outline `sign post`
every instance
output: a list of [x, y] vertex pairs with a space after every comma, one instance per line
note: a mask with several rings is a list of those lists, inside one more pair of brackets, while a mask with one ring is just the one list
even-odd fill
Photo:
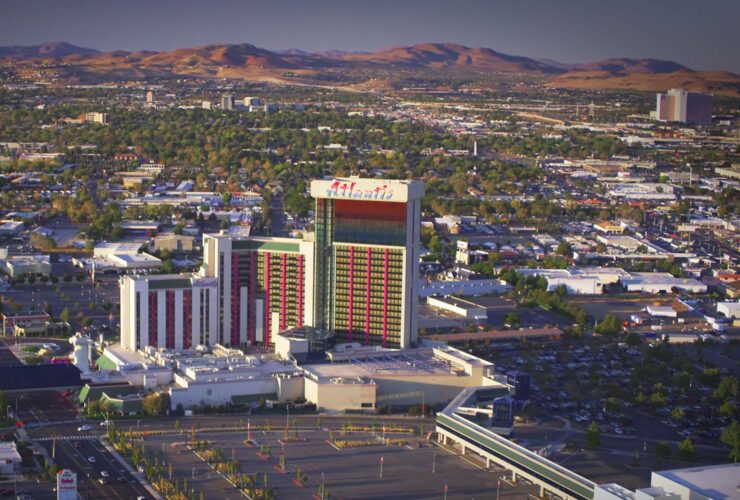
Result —
[[62, 469], [57, 475], [57, 500], [77, 500], [77, 474], [68, 469]]

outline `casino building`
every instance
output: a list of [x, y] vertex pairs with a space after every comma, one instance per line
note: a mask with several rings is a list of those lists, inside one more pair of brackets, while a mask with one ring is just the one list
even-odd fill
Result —
[[311, 182], [311, 195], [315, 200], [315, 226], [314, 319], [316, 327], [333, 332], [338, 338], [348, 342], [406, 348], [415, 340], [417, 332], [417, 292], [420, 236], [421, 200], [424, 193], [424, 184], [417, 181], [350, 178], [319, 180]]
[[149, 275], [141, 276], [127, 275], [121, 278], [120, 285], [121, 309], [121, 343], [124, 348], [135, 351], [147, 346], [162, 347], [178, 350], [189, 349], [199, 345], [214, 345], [220, 341], [218, 334], [217, 299], [218, 284], [217, 280], [193, 274], [172, 274], [168, 275]]
[[276, 334], [290, 329], [308, 326], [333, 334], [337, 341], [406, 349], [416, 340], [421, 199], [424, 192], [423, 183], [417, 181], [350, 178], [311, 182], [311, 194], [315, 201], [315, 233], [307, 233], [303, 239], [236, 236], [224, 233], [203, 235], [203, 264], [198, 274], [126, 276], [121, 278], [121, 306], [122, 346], [134, 351], [149, 346], [186, 350], [198, 345], [235, 347], [273, 344]]
[[204, 262], [201, 271], [204, 275], [216, 278], [218, 282], [219, 323], [218, 328], [222, 345], [231, 346], [260, 343], [270, 344], [275, 334], [290, 328], [313, 325], [313, 242], [290, 238], [248, 237], [241, 238], [223, 234], [207, 234], [203, 236]]

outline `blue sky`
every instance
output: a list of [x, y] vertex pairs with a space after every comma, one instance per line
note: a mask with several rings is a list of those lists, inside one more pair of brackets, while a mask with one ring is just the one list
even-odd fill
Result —
[[51, 41], [64, 41], [101, 50], [163, 50], [222, 42], [237, 43], [246, 42], [274, 50], [297, 48], [310, 51], [330, 50], [369, 50], [425, 42], [455, 42], [470, 46], [484, 46], [510, 54], [572, 62], [589, 62], [612, 57], [647, 57], [674, 60], [695, 69], [724, 69], [740, 73], [740, 0], [361, 0], [200, 0], [0, 0], [0, 45], [30, 45]]

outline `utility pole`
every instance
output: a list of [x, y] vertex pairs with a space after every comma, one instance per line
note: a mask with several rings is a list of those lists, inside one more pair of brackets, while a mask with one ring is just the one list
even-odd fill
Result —
[[383, 464], [384, 460], [382, 455], [380, 458], [380, 474], [379, 476], [381, 480], [383, 477]]
[[436, 472], [436, 451], [433, 455], [433, 460], [432, 473], [435, 474]]

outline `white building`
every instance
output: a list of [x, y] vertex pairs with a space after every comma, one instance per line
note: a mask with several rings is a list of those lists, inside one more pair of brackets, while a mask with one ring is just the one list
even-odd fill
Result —
[[539, 269], [521, 268], [517, 269], [517, 273], [527, 276], [543, 276], [547, 281], [547, 291], [554, 291], [559, 287], [564, 285], [569, 294], [603, 294], [605, 286], [618, 283], [620, 279], [630, 276], [628, 273], [620, 268], [596, 267], [573, 267], [568, 269]]
[[733, 319], [740, 318], [740, 302], [718, 302], [717, 305], [717, 312], [722, 314], [729, 319]]
[[158, 346], [178, 350], [188, 349], [197, 345], [214, 345], [220, 342], [218, 334], [218, 280], [193, 275], [169, 275], [123, 276], [120, 281], [121, 309], [121, 343], [124, 348], [131, 350], [142, 349], [147, 346]]
[[629, 276], [620, 280], [622, 285], [629, 292], [638, 292], [655, 294], [666, 293], [672, 293], [674, 289], [692, 293], [706, 293], [707, 289], [706, 285], [695, 279], [685, 278], [676, 278], [669, 273], [653, 272], [631, 272]]
[[19, 471], [22, 459], [17, 449], [15, 442], [0, 442], [0, 474], [5, 475], [10, 475]]

